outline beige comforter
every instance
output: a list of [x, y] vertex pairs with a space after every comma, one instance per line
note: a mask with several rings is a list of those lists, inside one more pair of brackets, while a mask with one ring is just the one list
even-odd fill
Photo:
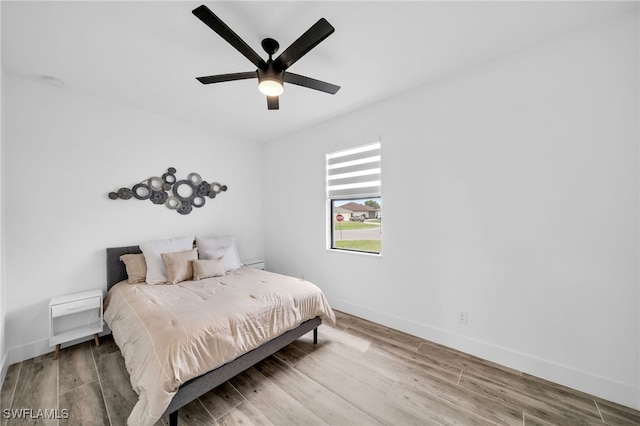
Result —
[[181, 384], [228, 362], [307, 320], [319, 316], [326, 322], [335, 324], [335, 317], [320, 289], [308, 281], [245, 267], [224, 276], [197, 281], [188, 281], [173, 285], [130, 284], [125, 281], [114, 285], [106, 295], [104, 318], [112, 331], [114, 339], [123, 354], [132, 385], [139, 398], [128, 419], [128, 426], [153, 425], [162, 415]]

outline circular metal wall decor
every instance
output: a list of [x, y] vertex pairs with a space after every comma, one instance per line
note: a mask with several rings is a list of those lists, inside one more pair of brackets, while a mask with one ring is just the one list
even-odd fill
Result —
[[154, 176], [134, 185], [130, 188], [123, 187], [107, 195], [111, 200], [134, 198], [140, 200], [150, 200], [153, 204], [164, 205], [169, 209], [173, 210], [182, 215], [187, 215], [195, 208], [204, 206], [207, 197], [213, 199], [222, 192], [227, 192], [227, 186], [217, 182], [210, 183], [202, 179], [198, 173], [189, 173], [186, 179], [177, 180], [176, 175], [176, 169], [171, 167], [160, 177]]

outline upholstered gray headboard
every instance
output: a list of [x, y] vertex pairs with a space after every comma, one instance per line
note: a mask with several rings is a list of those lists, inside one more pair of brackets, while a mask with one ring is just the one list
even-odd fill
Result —
[[139, 246], [128, 246], [126, 247], [106, 248], [107, 289], [108, 290], [112, 286], [123, 280], [127, 279], [126, 269], [124, 263], [120, 260], [120, 256], [124, 254], [134, 254], [141, 253]]

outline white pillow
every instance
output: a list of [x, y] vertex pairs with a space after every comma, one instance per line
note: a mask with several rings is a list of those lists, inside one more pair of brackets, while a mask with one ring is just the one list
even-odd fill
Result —
[[167, 282], [167, 277], [161, 255], [163, 253], [171, 253], [192, 250], [194, 237], [190, 237], [176, 238], [172, 239], [147, 241], [139, 245], [144, 255], [147, 267], [146, 283], [150, 284], [157, 284]]
[[[229, 271], [241, 268], [241, 264], [235, 241], [235, 236], [224, 236], [222, 237], [212, 237], [206, 238], [200, 237], [196, 237], [196, 245], [200, 254], [202, 259], [212, 259], [224, 256], [223, 263], [224, 261], [225, 271]], [[216, 253], [206, 253], [210, 251]]]

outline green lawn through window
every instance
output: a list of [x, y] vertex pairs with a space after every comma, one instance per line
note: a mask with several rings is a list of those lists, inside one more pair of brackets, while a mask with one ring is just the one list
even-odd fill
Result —
[[333, 245], [337, 248], [343, 248], [347, 249], [365, 251], [379, 253], [381, 252], [381, 240], [343, 240], [339, 241], [335, 241]]

